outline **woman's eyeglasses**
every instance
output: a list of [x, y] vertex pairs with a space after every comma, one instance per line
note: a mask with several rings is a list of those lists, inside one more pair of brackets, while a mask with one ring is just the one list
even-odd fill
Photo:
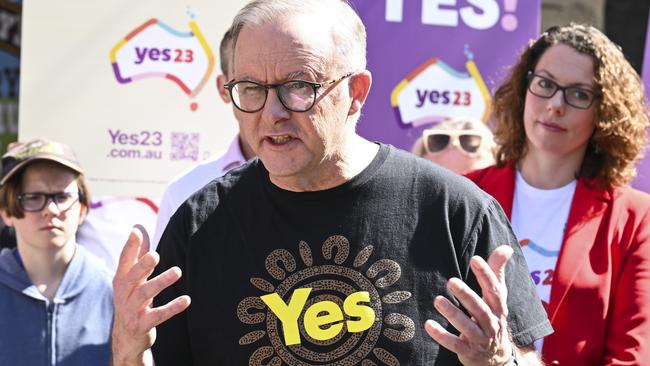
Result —
[[569, 86], [563, 87], [548, 78], [535, 74], [530, 70], [527, 75], [528, 79], [528, 90], [535, 96], [547, 99], [552, 98], [557, 91], [562, 91], [564, 100], [566, 104], [579, 109], [589, 109], [595, 101], [600, 95], [599, 93], [585, 88], [574, 86]]
[[482, 135], [465, 131], [460, 131], [456, 132], [450, 131], [445, 131], [425, 130], [423, 133], [423, 141], [426, 151], [430, 153], [438, 153], [445, 149], [450, 143], [454, 143], [467, 153], [472, 154], [476, 153], [480, 147], [482, 142]]
[[26, 193], [18, 194], [18, 201], [21, 208], [27, 212], [37, 212], [42, 210], [47, 204], [50, 199], [53, 202], [61, 212], [66, 211], [72, 207], [76, 202], [82, 199], [82, 194], [79, 192], [57, 192], [53, 193], [33, 192]]

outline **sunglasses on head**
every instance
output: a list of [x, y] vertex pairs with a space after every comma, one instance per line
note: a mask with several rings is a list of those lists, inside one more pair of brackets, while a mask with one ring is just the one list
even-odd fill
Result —
[[482, 136], [479, 134], [466, 131], [460, 131], [456, 132], [450, 131], [437, 131], [425, 130], [423, 133], [423, 141], [426, 151], [430, 153], [435, 153], [440, 152], [446, 148], [450, 143], [454, 143], [467, 153], [473, 154], [477, 152], [481, 145], [482, 141]]

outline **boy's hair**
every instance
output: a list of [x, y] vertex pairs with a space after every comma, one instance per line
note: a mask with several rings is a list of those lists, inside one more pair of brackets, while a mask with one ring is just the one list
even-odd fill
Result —
[[[37, 163], [31, 163], [22, 168], [20, 171], [15, 174], [0, 187], [0, 209], [5, 211], [8, 216], [20, 219], [24, 217], [24, 211], [20, 205], [18, 197], [22, 192], [23, 177], [26, 169]], [[87, 212], [90, 206], [90, 195], [83, 175], [58, 163], [44, 160], [37, 161], [38, 164], [51, 164], [70, 171], [76, 174], [75, 180], [77, 184], [79, 192], [79, 201], [83, 210]]]
[[8, 215], [19, 219], [24, 217], [24, 211], [20, 205], [18, 197], [22, 192], [23, 177], [26, 168], [37, 162], [51, 164], [68, 170], [76, 174], [76, 180], [80, 194], [79, 201], [85, 211], [89, 209], [90, 195], [83, 175], [83, 171], [73, 151], [68, 145], [45, 139], [40, 138], [24, 143], [17, 143], [12, 145], [7, 153], [2, 156], [2, 168], [0, 176], [0, 209], [5, 210]]

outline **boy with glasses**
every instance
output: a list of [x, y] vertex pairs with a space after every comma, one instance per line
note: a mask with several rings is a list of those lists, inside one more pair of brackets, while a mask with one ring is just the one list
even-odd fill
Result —
[[0, 181], [0, 214], [6, 225], [14, 228], [18, 246], [13, 249], [3, 249], [0, 253], [0, 354], [0, 365], [40, 365], [46, 362], [52, 365], [108, 365], [110, 361], [110, 333], [113, 314], [111, 276], [101, 263], [76, 244], [76, 233], [88, 210], [89, 198], [82, 170], [72, 150], [66, 145], [42, 139], [37, 139], [14, 147], [2, 157], [2, 171]]

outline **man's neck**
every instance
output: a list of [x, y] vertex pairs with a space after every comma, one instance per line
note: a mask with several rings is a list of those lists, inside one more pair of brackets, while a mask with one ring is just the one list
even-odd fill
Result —
[[343, 184], [356, 176], [360, 173], [372, 162], [379, 150], [379, 145], [370, 142], [355, 134], [352, 139], [343, 145], [343, 148], [331, 157], [329, 161], [320, 162], [318, 169], [312, 169], [315, 173], [311, 175], [307, 175], [284, 177], [270, 176], [272, 183], [283, 189], [296, 192], [317, 191], [333, 188]]

